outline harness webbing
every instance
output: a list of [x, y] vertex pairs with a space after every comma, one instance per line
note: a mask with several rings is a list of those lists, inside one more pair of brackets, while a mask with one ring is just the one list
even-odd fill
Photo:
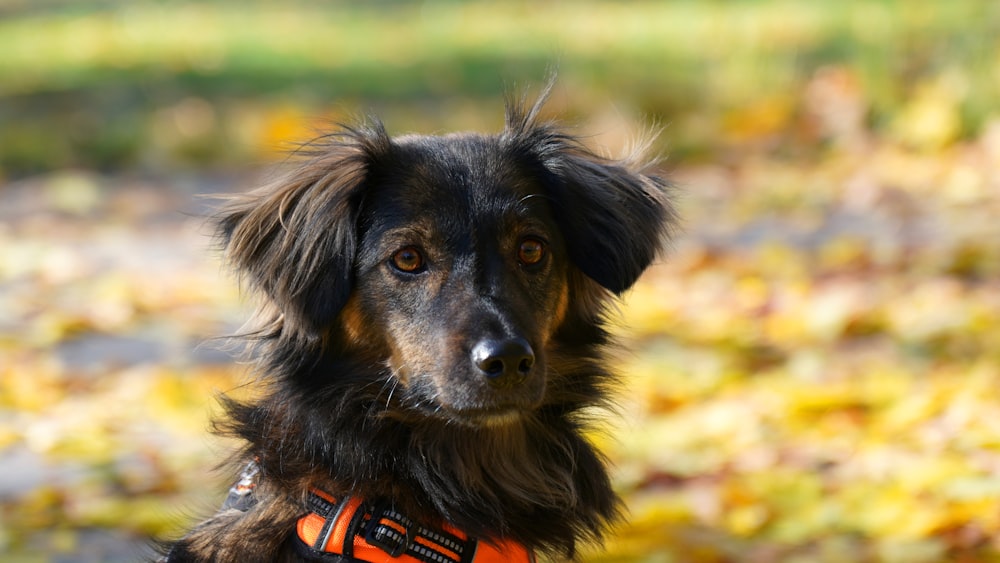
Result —
[[297, 522], [297, 535], [307, 555], [312, 554], [321, 559], [332, 554], [354, 561], [386, 563], [530, 563], [534, 561], [533, 556], [522, 546], [513, 542], [502, 542], [496, 545], [473, 538], [447, 524], [437, 528], [423, 527], [386, 505], [365, 503], [356, 498], [348, 497], [338, 500], [320, 490], [312, 489], [308, 502], [311, 512]]
[[[319, 489], [312, 489], [307, 499], [309, 513], [299, 519], [296, 526], [297, 538], [296, 547], [300, 555], [312, 560], [341, 563], [534, 563], [534, 555], [523, 546], [513, 541], [489, 542], [472, 538], [448, 524], [431, 528], [419, 525], [387, 504], [366, 503], [362, 499], [348, 496], [338, 500]], [[256, 488], [259, 471], [258, 463], [256, 459], [247, 465], [224, 503], [224, 508], [247, 512], [257, 503]]]

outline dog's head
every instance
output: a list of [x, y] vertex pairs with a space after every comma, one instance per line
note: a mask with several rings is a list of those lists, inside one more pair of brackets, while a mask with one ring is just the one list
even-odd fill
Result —
[[284, 358], [318, 358], [332, 351], [368, 362], [384, 381], [370, 383], [390, 414], [433, 417], [473, 425], [497, 425], [514, 420], [545, 403], [548, 388], [561, 369], [555, 359], [572, 339], [601, 338], [600, 319], [605, 299], [630, 287], [659, 250], [673, 214], [660, 182], [626, 163], [600, 159], [554, 126], [537, 122], [538, 103], [531, 110], [509, 103], [506, 129], [499, 135], [408, 136], [391, 139], [380, 125], [342, 130], [311, 145], [307, 161], [286, 179], [235, 201], [220, 217], [220, 228], [229, 258], [251, 286], [265, 295], [271, 315], [266, 337], [280, 341]]

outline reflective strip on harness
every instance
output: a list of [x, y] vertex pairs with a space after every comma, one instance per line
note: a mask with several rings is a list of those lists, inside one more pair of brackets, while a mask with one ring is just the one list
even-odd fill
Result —
[[525, 547], [513, 542], [489, 543], [471, 539], [464, 533], [447, 524], [435, 529], [425, 528], [386, 506], [366, 506], [360, 499], [348, 497], [339, 501], [322, 491], [312, 489], [309, 499], [310, 513], [299, 519], [297, 526], [298, 538], [310, 552], [320, 558], [326, 555], [336, 555], [372, 563], [533, 563], [534, 559]]

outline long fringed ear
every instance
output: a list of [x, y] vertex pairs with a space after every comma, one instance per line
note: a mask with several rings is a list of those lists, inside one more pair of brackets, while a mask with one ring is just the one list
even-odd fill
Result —
[[286, 336], [318, 337], [335, 319], [349, 297], [353, 282], [353, 264], [357, 243], [356, 224], [367, 175], [377, 159], [389, 150], [391, 142], [382, 125], [376, 121], [370, 128], [348, 129], [322, 137], [297, 152], [306, 158], [301, 165], [279, 181], [244, 195], [236, 196], [216, 216], [217, 230], [229, 262], [251, 288], [267, 296], [280, 318]]
[[552, 124], [538, 123], [538, 113], [552, 87], [551, 81], [537, 102], [527, 111], [525, 104], [508, 102], [504, 139], [519, 156], [531, 158], [542, 168], [544, 186], [555, 218], [566, 240], [571, 261], [579, 270], [605, 288], [619, 294], [630, 288], [663, 247], [676, 221], [676, 215], [667, 193], [668, 185], [665, 181], [642, 172], [643, 166], [627, 161], [613, 161], [598, 156]]
[[573, 262], [583, 273], [610, 291], [619, 294], [630, 288], [663, 248], [673, 219], [673, 212], [665, 196], [665, 183], [658, 178], [632, 171], [625, 167], [578, 155], [568, 155], [550, 164], [558, 180], [548, 188], [550, 196], [555, 202], [555, 218], [568, 242], [568, 251]]

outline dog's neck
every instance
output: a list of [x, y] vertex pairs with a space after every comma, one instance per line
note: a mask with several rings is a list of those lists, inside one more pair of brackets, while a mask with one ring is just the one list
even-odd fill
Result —
[[[289, 420], [287, 411], [266, 407], [284, 402], [278, 396], [253, 405], [230, 404], [229, 409], [239, 433], [250, 441], [249, 449], [258, 456], [265, 477], [286, 474], [309, 476], [291, 485], [304, 493], [315, 487], [336, 495], [348, 495], [391, 503], [414, 520], [431, 523], [447, 522], [476, 537], [511, 538], [534, 550], [573, 553], [579, 540], [597, 540], [618, 514], [619, 502], [613, 492], [603, 463], [588, 442], [580, 436], [578, 426], [553, 407], [499, 428], [471, 428], [428, 421], [421, 425], [371, 415], [372, 405], [348, 400], [343, 396], [333, 404], [313, 403], [314, 412], [301, 412]], [[315, 423], [326, 418], [326, 426]], [[342, 408], [355, 411], [348, 416]]]

